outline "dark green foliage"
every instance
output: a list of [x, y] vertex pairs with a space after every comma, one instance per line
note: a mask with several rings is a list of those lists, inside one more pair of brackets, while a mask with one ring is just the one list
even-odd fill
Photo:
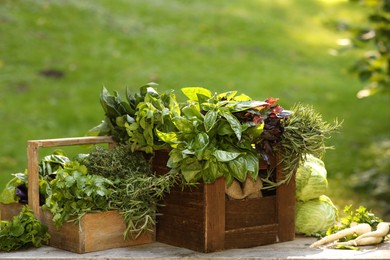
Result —
[[44, 244], [47, 244], [50, 236], [47, 232], [47, 227], [38, 220], [35, 217], [32, 211], [27, 207], [29, 206], [24, 206], [21, 211], [18, 215], [13, 217], [11, 221], [0, 221], [0, 250], [5, 251], [12, 251], [32, 246], [39, 247]]
[[120, 144], [111, 149], [106, 149], [97, 145], [82, 162], [88, 168], [88, 172], [108, 178], [125, 178], [134, 174], [141, 173], [147, 175], [151, 175], [151, 166], [149, 161], [145, 159], [143, 152], [132, 152], [129, 146]]
[[139, 93], [131, 94], [127, 89], [126, 94], [126, 101], [122, 99], [117, 91], [112, 96], [104, 87], [100, 96], [100, 102], [105, 114], [105, 119], [100, 124], [89, 131], [88, 135], [108, 135], [112, 136], [114, 140], [122, 144], [130, 144], [132, 151], [141, 150], [151, 154], [154, 150], [168, 147], [156, 137], [156, 129], [168, 131], [174, 127], [168, 117], [175, 116], [179, 111], [179, 106], [173, 93], [158, 93], [153, 87], [157, 84], [150, 83], [141, 87]]
[[291, 174], [298, 169], [300, 161], [303, 160], [306, 154], [311, 154], [318, 158], [322, 158], [325, 152], [329, 148], [326, 144], [326, 142], [337, 129], [341, 126], [337, 120], [330, 123], [323, 120], [322, 115], [319, 113], [311, 106], [301, 104], [297, 104], [290, 109], [294, 112], [292, 114], [284, 123], [284, 132], [279, 144], [275, 146], [275, 150], [279, 152], [281, 156], [281, 162], [286, 174], [287, 174], [286, 178], [283, 182], [288, 181], [293, 175]]
[[366, 150], [366, 163], [364, 168], [355, 173], [351, 180], [351, 186], [360, 194], [369, 194], [370, 196], [366, 199], [366, 203], [372, 207], [376, 207], [378, 212], [385, 216], [390, 216], [390, 175], [390, 141], [385, 140], [381, 140], [374, 143]]
[[109, 196], [112, 192], [112, 183], [107, 179], [101, 176], [88, 174], [86, 167], [75, 161], [72, 161], [65, 164], [63, 169], [59, 169], [56, 174], [56, 177], [48, 183], [46, 190], [46, 196], [47, 196], [44, 208], [48, 209], [53, 215], [53, 221], [57, 227], [61, 227], [64, 222], [70, 220], [76, 220], [80, 218], [85, 214], [91, 212], [103, 211], [108, 210], [108, 200]]
[[[277, 104], [277, 99], [270, 98], [265, 101], [256, 101], [244, 94], [238, 94], [238, 91], [230, 91], [222, 93], [215, 93], [205, 88], [198, 87], [196, 88], [185, 88], [181, 89], [189, 100], [181, 104], [181, 113], [171, 118], [175, 128], [170, 132], [157, 131], [157, 136], [171, 146], [170, 157], [167, 165], [171, 168], [171, 172], [180, 172], [186, 183], [192, 183], [199, 182], [212, 183], [218, 178], [223, 176], [229, 186], [235, 179], [243, 183], [249, 174], [253, 179], [257, 179], [258, 174], [260, 153], [266, 160], [272, 151], [265, 151], [263, 143], [266, 138], [261, 134], [266, 133], [276, 139], [280, 136], [262, 130], [268, 128], [267, 120], [272, 117], [279, 122], [283, 116], [283, 111], [287, 116], [289, 111], [285, 111]], [[258, 144], [257, 150], [253, 148]]]
[[107, 205], [109, 209], [118, 209], [124, 217], [127, 229], [124, 235], [130, 235], [136, 237], [146, 230], [152, 230], [155, 224], [155, 220], [158, 203], [176, 182], [176, 177], [170, 174], [158, 176], [151, 171], [149, 162], [143, 157], [144, 153], [138, 152], [132, 152], [128, 145], [118, 145], [112, 149], [104, 149], [97, 147], [92, 151], [84, 163], [87, 167], [90, 174], [97, 176], [103, 176], [112, 182], [111, 192], [107, 198]]
[[358, 97], [365, 97], [373, 95], [377, 93], [383, 93], [390, 94], [390, 0], [362, 0], [364, 1], [350, 0], [353, 2], [360, 2], [371, 10], [367, 17], [367, 24], [363, 25], [351, 25], [351, 31], [353, 35], [351, 39], [351, 43], [353, 48], [363, 49], [368, 51], [355, 64], [351, 70], [356, 73], [361, 81], [367, 84], [366, 88], [358, 92]]

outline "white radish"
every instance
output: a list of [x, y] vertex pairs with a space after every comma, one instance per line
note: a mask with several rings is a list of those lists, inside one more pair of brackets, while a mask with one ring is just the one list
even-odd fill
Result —
[[335, 241], [341, 238], [347, 237], [347, 236], [355, 234], [360, 235], [369, 232], [371, 232], [371, 226], [366, 223], [362, 223], [355, 226], [341, 230], [333, 234], [327, 236], [313, 243], [310, 247], [315, 247], [328, 243]]
[[359, 239], [350, 240], [345, 242], [341, 242], [335, 243], [331, 246], [360, 246], [373, 245], [381, 243], [383, 239], [383, 237], [376, 236], [378, 237], [365, 237], [358, 240]]
[[356, 238], [355, 240], [358, 241], [364, 238], [371, 237], [378, 237], [382, 238], [386, 236], [389, 232], [389, 227], [390, 223], [386, 222], [381, 222], [377, 225], [377, 229], [374, 231], [363, 234]]

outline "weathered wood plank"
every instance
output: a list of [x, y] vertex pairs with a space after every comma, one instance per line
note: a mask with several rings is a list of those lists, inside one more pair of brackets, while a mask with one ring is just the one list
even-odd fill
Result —
[[263, 225], [261, 226], [244, 228], [232, 230], [227, 230], [225, 233], [225, 249], [236, 248], [246, 248], [261, 245], [271, 244], [277, 242], [278, 224], [273, 224], [269, 225]]
[[265, 197], [252, 199], [240, 200], [226, 200], [226, 211], [225, 215], [226, 217], [225, 221], [226, 225], [225, 229], [227, 230], [258, 226], [272, 224], [277, 223], [276, 196]]
[[23, 204], [18, 203], [6, 204], [0, 203], [0, 220], [10, 220], [15, 216], [19, 214], [22, 209], [23, 205]]
[[225, 237], [225, 178], [219, 178], [213, 183], [204, 185], [204, 192], [205, 200], [204, 198], [205, 208], [205, 240], [205, 252], [219, 251], [224, 249]]
[[[290, 241], [295, 239], [295, 214], [296, 200], [295, 193], [296, 189], [295, 176], [293, 176], [291, 180], [287, 183], [278, 187], [276, 191], [277, 197], [276, 205], [277, 207], [279, 228], [278, 233], [278, 242]], [[276, 174], [278, 181], [284, 178], [285, 174], [282, 170], [282, 166], [278, 166], [276, 170]]]

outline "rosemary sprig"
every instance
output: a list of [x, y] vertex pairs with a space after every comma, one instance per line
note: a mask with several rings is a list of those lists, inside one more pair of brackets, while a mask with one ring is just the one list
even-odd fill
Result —
[[284, 179], [276, 183], [269, 178], [269, 176], [262, 180], [269, 184], [269, 188], [275, 187], [281, 184], [289, 182], [298, 168], [301, 160], [303, 160], [306, 154], [311, 154], [319, 158], [322, 158], [326, 150], [334, 147], [326, 146], [326, 140], [330, 138], [333, 132], [340, 128], [341, 124], [336, 120], [331, 123], [324, 121], [320, 113], [316, 112], [312, 106], [304, 105], [299, 103], [290, 108], [293, 112], [288, 119], [283, 122], [284, 130], [280, 143], [274, 147], [275, 152], [279, 154], [280, 161], [285, 177]]
[[144, 157], [142, 152], [132, 152], [129, 146], [123, 145], [119, 145], [112, 149], [104, 149], [101, 147], [96, 147], [89, 155], [85, 163], [88, 169], [91, 174], [101, 175], [113, 182], [114, 187], [108, 199], [108, 207], [119, 211], [123, 215], [126, 225], [125, 237], [129, 235], [136, 238], [145, 231], [154, 229], [157, 207], [162, 198], [177, 181], [177, 175], [170, 174], [159, 176], [155, 175], [152, 171], [149, 163]]

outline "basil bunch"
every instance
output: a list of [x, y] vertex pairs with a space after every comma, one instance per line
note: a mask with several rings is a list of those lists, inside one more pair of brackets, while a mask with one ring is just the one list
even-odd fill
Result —
[[182, 114], [171, 118], [176, 130], [169, 132], [164, 132], [157, 129], [157, 136], [162, 140], [171, 145], [170, 157], [168, 163], [172, 172], [181, 172], [186, 182], [193, 182], [202, 181], [206, 183], [212, 183], [218, 178], [224, 176], [228, 186], [235, 179], [243, 183], [249, 174], [254, 180], [258, 176], [260, 152], [253, 148], [255, 144], [261, 142], [265, 119], [274, 113], [270, 103], [261, 101], [254, 101], [244, 94], [237, 95], [237, 91], [215, 94], [204, 88], [182, 88], [183, 92], [189, 99], [181, 110]]
[[133, 95], [126, 93], [127, 101], [123, 101], [116, 91], [112, 97], [104, 88], [101, 97], [101, 101], [106, 117], [102, 124], [92, 129], [89, 133], [93, 135], [110, 135], [120, 143], [130, 144], [132, 151], [141, 150], [150, 153], [158, 149], [171, 148], [168, 165], [171, 169], [171, 173], [181, 173], [186, 183], [192, 183], [200, 181], [211, 183], [223, 175], [229, 185], [235, 179], [244, 182], [248, 174], [256, 180], [258, 173], [260, 156], [267, 161], [273, 153], [272, 145], [279, 142], [283, 131], [282, 120], [291, 114], [276, 104], [278, 99], [270, 98], [264, 101], [254, 101], [248, 96], [234, 91], [218, 94], [204, 88], [182, 88], [183, 93], [187, 96], [188, 100], [183, 103], [178, 103], [173, 92], [158, 93], [154, 88], [155, 84], [150, 83], [140, 88], [140, 92]]

